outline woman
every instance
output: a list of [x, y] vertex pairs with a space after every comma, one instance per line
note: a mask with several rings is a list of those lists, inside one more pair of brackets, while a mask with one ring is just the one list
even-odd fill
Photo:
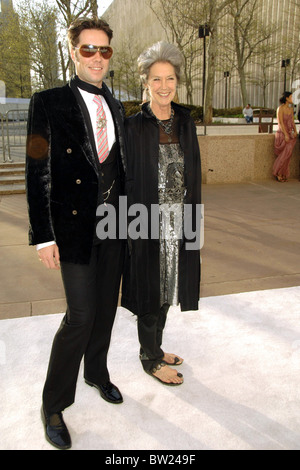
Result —
[[[126, 126], [128, 151], [127, 192], [129, 208], [136, 204], [140, 204], [147, 209], [143, 234], [138, 237], [131, 234], [129, 225], [128, 255], [123, 278], [122, 305], [137, 315], [138, 333], [140, 344], [140, 358], [145, 371], [163, 383], [171, 385], [179, 385], [184, 382], [182, 375], [169, 366], [182, 364], [183, 359], [175, 354], [165, 353], [161, 348], [163, 332], [169, 307], [180, 304], [182, 311], [198, 309], [200, 276], [200, 256], [199, 249], [189, 249], [185, 234], [180, 238], [180, 230], [176, 230], [176, 221], [184, 232], [187, 217], [184, 217], [184, 204], [192, 208], [193, 229], [195, 226], [196, 212], [201, 202], [201, 181], [200, 154], [195, 127], [188, 110], [174, 102], [183, 57], [175, 46], [164, 42], [159, 42], [148, 49], [138, 58], [138, 65], [141, 78], [149, 99], [142, 106], [141, 112], [127, 120]], [[171, 205], [175, 212], [166, 214]]]
[[279, 182], [286, 182], [290, 173], [289, 169], [289, 165], [293, 150], [296, 143], [297, 131], [294, 120], [293, 99], [292, 93], [286, 91], [280, 99], [281, 104], [277, 110], [278, 128], [275, 137], [275, 153], [277, 156], [273, 168], [273, 174]]

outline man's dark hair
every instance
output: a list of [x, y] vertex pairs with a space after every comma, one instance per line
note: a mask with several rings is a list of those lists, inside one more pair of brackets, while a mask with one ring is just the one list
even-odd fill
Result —
[[76, 47], [79, 41], [79, 36], [82, 31], [86, 29], [93, 29], [100, 30], [104, 31], [107, 35], [109, 39], [109, 44], [113, 36], [113, 32], [106, 21], [95, 16], [91, 18], [85, 17], [80, 17], [73, 21], [70, 25], [68, 29], [68, 35], [69, 47]]

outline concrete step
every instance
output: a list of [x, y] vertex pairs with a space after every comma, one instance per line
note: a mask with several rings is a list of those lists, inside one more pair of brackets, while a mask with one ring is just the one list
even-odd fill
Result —
[[23, 184], [12, 184], [0, 185], [0, 195], [23, 194], [26, 192], [25, 187], [25, 183]]
[[25, 167], [24, 169], [18, 168], [0, 168], [0, 176], [7, 176], [12, 175], [10, 176], [19, 175], [24, 175], [25, 177]]
[[11, 163], [0, 163], [0, 172], [3, 169], [15, 168], [20, 169], [25, 169], [25, 162], [15, 162]]
[[0, 163], [0, 195], [21, 194], [25, 193], [25, 163], [20, 162], [18, 163]]
[[25, 183], [25, 175], [4, 175], [0, 173], [0, 185], [11, 184]]
[[1, 163], [0, 166], [0, 175], [13, 175], [24, 174], [25, 172], [25, 163]]

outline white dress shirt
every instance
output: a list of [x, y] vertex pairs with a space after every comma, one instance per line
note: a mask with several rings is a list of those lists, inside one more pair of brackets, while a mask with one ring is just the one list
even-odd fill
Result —
[[[88, 110], [90, 117], [92, 125], [96, 148], [97, 148], [97, 104], [93, 101], [94, 97], [93, 94], [79, 88], [78, 88], [83, 98]], [[99, 95], [101, 99], [104, 110], [106, 115], [107, 125], [107, 133], [109, 152], [113, 145], [116, 140], [114, 123], [110, 109], [103, 96]], [[52, 241], [43, 243], [35, 245], [37, 250], [55, 244], [55, 241]]]
[[[94, 135], [96, 147], [97, 149], [97, 104], [93, 101], [94, 95], [90, 93], [79, 88], [79, 90], [84, 100], [90, 115]], [[101, 99], [104, 110], [106, 115], [107, 123], [107, 128], [108, 146], [110, 151], [115, 141], [115, 131], [114, 124], [112, 116], [110, 109], [103, 96], [99, 95]]]

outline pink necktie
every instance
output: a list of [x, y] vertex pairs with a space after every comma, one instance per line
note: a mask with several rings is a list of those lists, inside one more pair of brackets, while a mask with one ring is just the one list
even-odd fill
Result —
[[97, 139], [98, 153], [98, 157], [101, 164], [108, 156], [109, 152], [107, 134], [107, 124], [105, 112], [103, 108], [102, 102], [100, 96], [96, 95], [95, 96], [93, 101], [97, 104]]

